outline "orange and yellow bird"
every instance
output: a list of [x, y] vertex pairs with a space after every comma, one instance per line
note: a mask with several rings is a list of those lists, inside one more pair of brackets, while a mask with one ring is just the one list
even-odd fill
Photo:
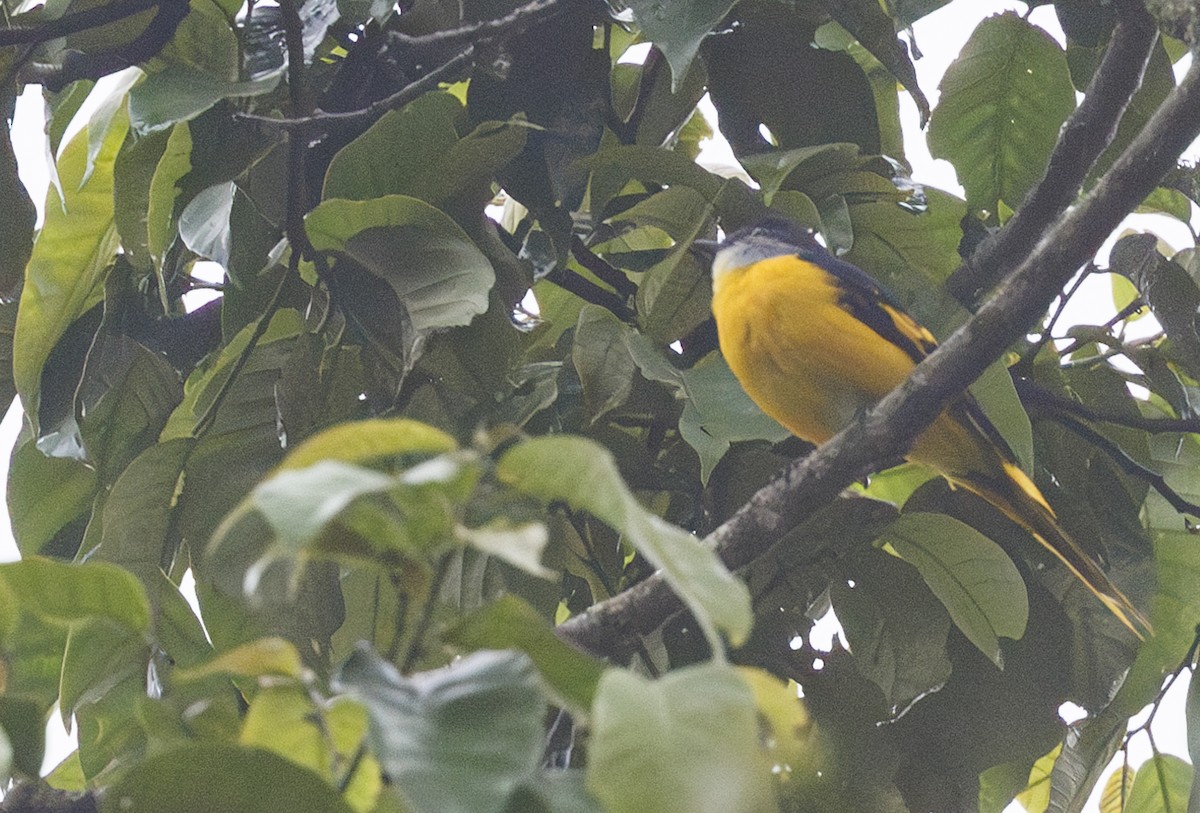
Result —
[[[713, 310], [723, 355], [746, 392], [764, 411], [796, 435], [817, 445], [826, 441], [905, 380], [916, 364], [937, 346], [934, 337], [903, 310], [896, 300], [863, 270], [830, 254], [807, 229], [774, 215], [731, 235], [717, 247], [712, 264]], [[1026, 530], [1055, 555], [1129, 628], [1140, 636], [1151, 629], [1147, 621], [1093, 559], [1061, 527], [1054, 512], [1035, 484], [1019, 467], [1009, 447], [969, 393], [962, 394], [914, 442], [907, 458], [937, 470], [951, 482], [982, 497]]]

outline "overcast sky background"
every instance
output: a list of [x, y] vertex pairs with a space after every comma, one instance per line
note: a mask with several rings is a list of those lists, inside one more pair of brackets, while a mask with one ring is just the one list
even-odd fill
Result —
[[[937, 104], [937, 84], [980, 20], [995, 13], [1010, 10], [1024, 14], [1025, 4], [1000, 0], [957, 0], [917, 22], [914, 32], [916, 43], [923, 57], [915, 62], [921, 88], [933, 106]], [[40, 92], [29, 90], [19, 99], [13, 133], [21, 176], [41, 210], [47, 185], [47, 154]], [[963, 194], [950, 163], [930, 158], [915, 106], [907, 93], [901, 93], [901, 112], [905, 135], [905, 148], [916, 182]], [[1114, 313], [1109, 285], [1101, 275], [1086, 283], [1067, 309], [1058, 331], [1078, 323], [1100, 324]], [[1169, 694], [1155, 721], [1154, 734], [1160, 749], [1186, 757], [1184, 722], [1185, 679], [1179, 681]], [[1128, 221], [1129, 228], [1151, 228], [1176, 250], [1194, 244], [1185, 226], [1166, 217], [1135, 216]], [[56, 723], [58, 715], [52, 717], [46, 762], [49, 769], [73, 749], [72, 739]], [[11, 561], [19, 556], [12, 540], [6, 502], [0, 499], [0, 561]], [[1061, 42], [1065, 41], [1051, 5], [1036, 8], [1029, 18]], [[12, 408], [0, 425], [0, 449], [10, 449], [20, 428], [20, 413]], [[707, 164], [733, 164], [733, 156], [719, 139], [707, 145], [701, 160]], [[1147, 738], [1141, 734], [1130, 746], [1130, 764], [1135, 767], [1151, 755]], [[1133, 323], [1129, 335], [1150, 335], [1158, 330], [1152, 317]], [[816, 632], [828, 645], [838, 628], [831, 622]], [[0, 493], [6, 484], [8, 456], [0, 453]], [[1078, 717], [1078, 709], [1064, 708], [1064, 716], [1069, 722]], [[111, 77], [100, 82], [100, 87], [121, 83], [121, 77]], [[1087, 809], [1098, 810], [1099, 786]], [[1187, 56], [1175, 67], [1180, 77], [1188, 64]], [[1189, 157], [1195, 160], [1200, 152], [1194, 144]], [[1102, 265], [1112, 241], [1101, 253]], [[705, 107], [710, 117], [714, 115], [710, 104]], [[1193, 208], [1193, 227], [1199, 225]], [[1023, 810], [1015, 802], [1010, 811]]]

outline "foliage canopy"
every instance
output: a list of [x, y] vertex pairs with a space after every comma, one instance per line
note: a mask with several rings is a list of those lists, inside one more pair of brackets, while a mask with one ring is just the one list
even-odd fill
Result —
[[[7, 113], [26, 84], [43, 85], [53, 172], [42, 224], [17, 175], [9, 129], [0, 130], [0, 351], [0, 402], [19, 397], [26, 421], [10, 466], [8, 500], [22, 561], [0, 566], [0, 776], [22, 781], [7, 803], [40, 810], [62, 793], [84, 792], [106, 811], [592, 812], [1000, 810], [1016, 796], [1032, 809], [1079, 810], [1096, 782], [1107, 781], [1105, 810], [1195, 810], [1200, 786], [1183, 760], [1161, 755], [1136, 772], [1103, 775], [1132, 718], [1193, 662], [1200, 609], [1200, 548], [1186, 520], [1200, 497], [1200, 254], [1168, 251], [1150, 233], [1123, 236], [1103, 269], [1091, 262], [1097, 246], [1133, 208], [1188, 223], [1200, 184], [1178, 155], [1200, 130], [1196, 66], [1177, 86], [1173, 67], [1194, 40], [1194, 11], [1133, 0], [1056, 0], [1066, 47], [1016, 12], [983, 19], [946, 75], [931, 111], [900, 32], [947, 0], [630, 0], [625, 8], [580, 0], [278, 0], [59, 0], [8, 4], [0, 38], [0, 98]], [[811, 501], [806, 472], [787, 461], [808, 451], [752, 405], [716, 351], [707, 269], [693, 242], [749, 223], [771, 208], [820, 231], [828, 245], [890, 287], [920, 321], [992, 363], [973, 390], [1070, 530], [1153, 620], [1154, 636], [1139, 642], [1019, 528], [927, 471], [878, 453]], [[932, 153], [954, 164], [966, 198], [911, 182], [898, 114], [902, 92], [918, 104]], [[1050, 301], [1078, 270], [1111, 279], [1118, 317], [1062, 332]], [[1012, 270], [1051, 288], [1034, 306], [1005, 311], [1006, 335], [969, 316]], [[740, 167], [725, 174], [695, 163], [710, 126], [696, 107], [707, 92]], [[76, 720], [80, 747], [38, 786], [48, 714]], [[814, 647], [813, 620], [833, 609], [849, 646]], [[1134, 342], [1124, 327], [1150, 310], [1162, 331]], [[1064, 244], [1083, 252], [1047, 272], [1038, 258]], [[1069, 731], [1057, 711], [1068, 700], [1089, 713]], [[188, 312], [184, 302], [215, 286], [218, 298]], [[747, 516], [769, 531], [738, 534]]]

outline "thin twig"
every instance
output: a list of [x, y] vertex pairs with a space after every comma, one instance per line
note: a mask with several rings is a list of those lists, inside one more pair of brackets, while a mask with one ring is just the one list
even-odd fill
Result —
[[611, 287], [620, 295], [627, 298], [634, 296], [639, 288], [624, 274], [589, 249], [579, 237], [573, 235], [571, 241], [571, 253], [578, 263], [592, 273], [603, 282]]
[[1200, 433], [1200, 419], [1188, 418], [1153, 418], [1094, 409], [1072, 400], [1057, 395], [1026, 379], [1013, 379], [1023, 403], [1034, 405], [1049, 412], [1065, 412], [1095, 423], [1104, 423], [1123, 426], [1151, 433]]
[[472, 44], [477, 45], [523, 31], [548, 12], [556, 12], [566, 5], [566, 0], [533, 0], [502, 17], [461, 26], [457, 28], [416, 36], [394, 31], [388, 33], [390, 43], [406, 49], [419, 49], [437, 46]]
[[1156, 491], [1179, 513], [1200, 517], [1200, 506], [1185, 499], [1167, 484], [1163, 475], [1144, 466], [1133, 458], [1118, 445], [1102, 434], [1073, 417], [1063, 414], [1050, 414], [1049, 417], [1085, 439], [1091, 444], [1105, 453], [1126, 474], [1145, 481]]
[[427, 91], [436, 88], [439, 83], [453, 75], [472, 61], [475, 54], [474, 46], [470, 46], [437, 68], [393, 94], [358, 110], [343, 112], [328, 112], [318, 109], [310, 115], [296, 118], [277, 118], [240, 113], [237, 118], [254, 123], [266, 132], [291, 132], [311, 138], [316, 137], [340, 127], [369, 125], [389, 111], [402, 107]]

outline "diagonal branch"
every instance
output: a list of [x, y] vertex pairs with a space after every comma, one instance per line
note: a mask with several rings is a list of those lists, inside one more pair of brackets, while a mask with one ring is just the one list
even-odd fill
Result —
[[62, 15], [60, 18], [32, 23], [17, 23], [5, 28], [0, 28], [0, 47], [22, 44], [36, 44], [105, 25], [132, 16], [161, 4], [164, 0], [116, 0], [110, 3]]
[[[902, 455], [914, 439], [967, 384], [977, 378], [1001, 351], [1026, 334], [1079, 268], [1091, 260], [1111, 231], [1147, 196], [1200, 132], [1200, 60], [1195, 60], [1186, 76], [1131, 144], [1079, 205], [1067, 212], [1026, 257], [1012, 256], [1019, 264], [991, 300], [913, 371], [909, 379], [859, 420], [805, 458], [796, 461], [707, 538], [730, 568], [739, 569], [770, 551], [788, 532], [860, 477], [877, 468], [877, 462]], [[631, 636], [654, 630], [681, 606], [658, 575], [558, 626], [559, 636], [582, 650], [601, 656], [627, 653]]]

